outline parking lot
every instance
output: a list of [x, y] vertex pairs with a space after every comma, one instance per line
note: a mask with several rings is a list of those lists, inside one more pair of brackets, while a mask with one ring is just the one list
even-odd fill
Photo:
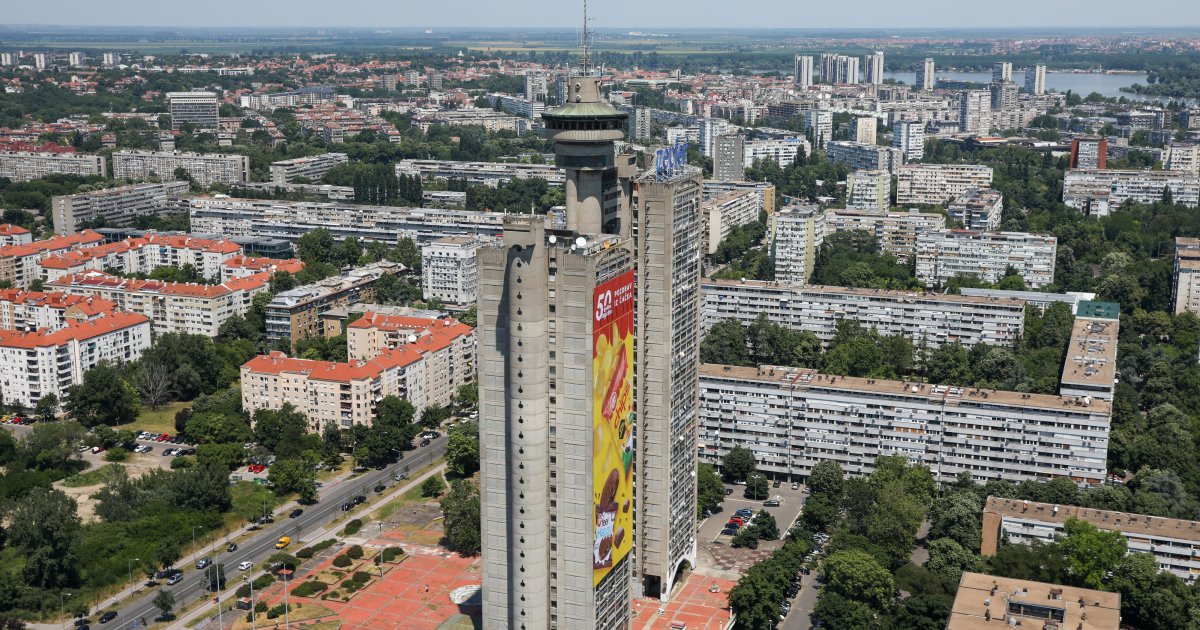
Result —
[[794, 491], [790, 483], [784, 482], [778, 487], [768, 486], [768, 497], [781, 497], [781, 504], [777, 507], [764, 507], [762, 500], [749, 500], [744, 497], [745, 486], [740, 485], [726, 484], [727, 492], [732, 489], [732, 494], [727, 495], [719, 510], [701, 523], [699, 530], [699, 541], [702, 546], [719, 545], [728, 545], [732, 537], [720, 533], [729, 519], [738, 509], [747, 508], [756, 512], [764, 510], [774, 517], [781, 533], [785, 533], [799, 516], [806, 488], [801, 484]]

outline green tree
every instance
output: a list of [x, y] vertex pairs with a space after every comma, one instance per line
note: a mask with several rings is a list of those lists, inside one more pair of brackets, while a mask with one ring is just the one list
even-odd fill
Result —
[[478, 427], [473, 423], [459, 423], [450, 428], [446, 452], [447, 467], [450, 474], [461, 478], [474, 474], [479, 468], [479, 446]]
[[113, 364], [102, 362], [85, 372], [81, 384], [70, 386], [66, 407], [68, 413], [85, 426], [113, 425], [132, 421], [137, 415], [139, 404], [134, 388], [123, 378], [121, 371]]
[[1076, 518], [1069, 518], [1064, 525], [1064, 537], [1061, 543], [1065, 556], [1067, 566], [1075, 580], [1083, 586], [1094, 589], [1104, 589], [1106, 581], [1106, 574], [1114, 570], [1125, 555], [1127, 546], [1124, 536], [1118, 531], [1104, 531], [1091, 524]]
[[939, 538], [931, 542], [928, 547], [929, 557], [926, 567], [941, 577], [948, 584], [957, 584], [963, 572], [982, 572], [983, 564], [979, 557], [950, 538]]
[[748, 571], [729, 592], [728, 601], [737, 618], [737, 628], [749, 630], [772, 630], [780, 620], [780, 611], [778, 603], [783, 590], [775, 579], [767, 575], [765, 571]]
[[335, 261], [336, 251], [336, 243], [331, 233], [326, 228], [315, 228], [302, 236], [296, 242], [295, 249], [298, 257], [306, 263], [331, 263]]
[[309, 504], [315, 503], [316, 496], [315, 489], [315, 474], [314, 467], [320, 458], [310, 451], [300, 456], [277, 460], [268, 470], [268, 480], [273, 486], [278, 495], [283, 495], [294, 492], [300, 494], [300, 503]]
[[752, 473], [756, 472], [757, 463], [753, 452], [743, 447], [737, 446], [728, 451], [722, 460], [721, 470], [725, 479], [731, 481], [739, 481], [746, 480]]
[[700, 348], [701, 362], [713, 364], [734, 365], [750, 365], [746, 331], [737, 320], [729, 319], [713, 325], [703, 339]]
[[973, 492], [960, 492], [951, 493], [934, 502], [930, 512], [931, 526], [928, 539], [950, 538], [964, 548], [971, 550], [979, 548], [981, 541], [981, 526], [980, 522], [982, 506], [979, 496]]
[[744, 494], [745, 497], [752, 500], [765, 500], [769, 494], [767, 478], [759, 472], [754, 472], [749, 475], [746, 480], [746, 486]]
[[967, 386], [974, 382], [971, 374], [967, 350], [962, 344], [956, 342], [943, 345], [933, 352], [928, 360], [926, 368], [930, 382], [935, 383], [944, 383]]
[[706, 512], [714, 511], [723, 502], [725, 495], [724, 486], [712, 465], [702, 463], [697, 466], [697, 517], [702, 518]]
[[836, 506], [827, 494], [813, 494], [805, 501], [801, 518], [806, 528], [814, 532], [823, 532], [836, 522], [838, 511]]
[[780, 536], [780, 532], [774, 516], [764, 510], [760, 510], [754, 520], [753, 526], [759, 538], [763, 540], [777, 540]]
[[277, 454], [293, 451], [295, 446], [307, 432], [308, 422], [307, 417], [289, 403], [285, 403], [280, 410], [260, 409], [254, 413], [254, 436], [259, 446]]
[[463, 554], [479, 554], [481, 545], [480, 497], [477, 488], [468, 480], [460, 479], [452, 482], [450, 490], [442, 499], [440, 503], [444, 517], [444, 529], [448, 548]]
[[839, 500], [842, 495], [842, 488], [844, 477], [843, 470], [838, 462], [831, 460], [824, 460], [815, 465], [807, 481], [807, 485], [810, 495], [824, 495], [830, 500], [835, 502]]
[[226, 585], [226, 577], [224, 569], [224, 564], [220, 562], [215, 562], [207, 567], [204, 571], [204, 580], [209, 591], [214, 591], [224, 589]]
[[445, 490], [446, 486], [445, 482], [440, 474], [434, 474], [425, 480], [420, 486], [421, 490], [422, 496], [428, 498], [437, 497]]
[[57, 395], [50, 393], [41, 397], [38, 401], [34, 412], [37, 417], [44, 422], [49, 422], [55, 419], [59, 403]]
[[165, 620], [172, 619], [174, 616], [172, 612], [175, 606], [176, 602], [174, 595], [166, 589], [163, 589], [158, 591], [153, 599], [154, 606], [160, 610], [161, 616], [160, 618]]
[[822, 623], [821, 627], [833, 630], [858, 630], [873, 627], [876, 615], [875, 611], [866, 604], [843, 596], [835, 592], [825, 591], [819, 597], [811, 615], [811, 620], [815, 623]]
[[19, 551], [24, 563], [21, 575], [24, 583], [36, 588], [51, 589], [76, 585], [79, 571], [78, 542], [81, 525], [74, 499], [57, 489], [34, 488], [22, 499], [15, 503], [9, 513], [9, 523], [7, 531], [8, 544]]
[[826, 582], [830, 590], [846, 598], [864, 603], [879, 611], [885, 611], [890, 608], [893, 600], [894, 584], [891, 574], [868, 553], [854, 548], [832, 554], [825, 562], [822, 570]]
[[164, 541], [159, 543], [155, 550], [155, 560], [162, 569], [169, 568], [183, 556], [179, 545], [173, 541]]
[[742, 548], [757, 549], [760, 538], [758, 534], [757, 529], [754, 525], [751, 525], [740, 528], [731, 540], [731, 547], [736, 548]]

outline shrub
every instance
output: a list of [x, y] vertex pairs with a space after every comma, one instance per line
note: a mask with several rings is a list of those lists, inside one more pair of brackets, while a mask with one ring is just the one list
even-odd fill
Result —
[[272, 584], [275, 580], [271, 574], [265, 573], [254, 580], [253, 585], [254, 589], [259, 590], [263, 589]]
[[372, 579], [372, 575], [370, 573], [363, 571], [356, 571], [353, 575], [353, 580], [361, 584], [364, 584], [368, 582]]
[[234, 595], [238, 598], [248, 597], [251, 590], [249, 584], [244, 584], [239, 586]]
[[336, 557], [333, 561], [332, 565], [339, 567], [347, 567], [354, 563], [349, 557], [343, 554]]
[[193, 460], [189, 457], [174, 457], [170, 463], [170, 468], [174, 470], [179, 469], [191, 468], [193, 465]]
[[353, 519], [347, 523], [341, 533], [344, 536], [349, 536], [358, 533], [361, 529], [363, 524], [360, 519]]
[[328, 548], [337, 542], [337, 539], [327, 539], [321, 542], [302, 549], [296, 552], [297, 558], [307, 559], [312, 557], [316, 554]]
[[129, 459], [129, 451], [120, 447], [115, 447], [106, 451], [103, 459], [108, 462], [122, 462]]
[[397, 557], [403, 555], [405, 551], [400, 547], [388, 547], [382, 551], [382, 559], [386, 562], [391, 562]]
[[329, 585], [323, 581], [317, 580], [309, 580], [303, 582], [292, 590], [291, 593], [299, 597], [311, 597], [325, 590]]
[[361, 559], [364, 554], [363, 548], [359, 545], [354, 545], [347, 550], [346, 555], [353, 559]]
[[268, 604], [262, 600], [255, 602], [254, 611], [259, 614], [267, 612], [268, 608]]
[[439, 496], [445, 489], [446, 485], [440, 474], [434, 474], [423, 482], [420, 487], [421, 491], [423, 497], [430, 498]]
[[361, 588], [360, 584], [352, 580], [347, 580], [342, 583], [342, 588], [349, 593], [355, 592]]
[[306, 547], [297, 551], [295, 555], [298, 559], [302, 559], [306, 560], [311, 558], [314, 554], [312, 547]]

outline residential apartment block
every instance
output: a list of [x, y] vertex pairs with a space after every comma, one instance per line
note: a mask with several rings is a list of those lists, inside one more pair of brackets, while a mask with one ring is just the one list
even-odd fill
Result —
[[1052, 283], [1054, 279], [1057, 240], [1054, 236], [1017, 232], [980, 232], [956, 229], [926, 232], [918, 236], [916, 244], [916, 277], [929, 285], [943, 286], [956, 275], [975, 276], [988, 282], [996, 282], [1003, 278], [1008, 267], [1014, 268], [1029, 287], [1037, 289]]
[[903, 163], [903, 155], [899, 149], [871, 144], [865, 144], [857, 142], [832, 141], [826, 144], [827, 155], [830, 161], [847, 165], [852, 170], [881, 170], [893, 175]]
[[891, 174], [882, 170], [855, 170], [848, 176], [846, 208], [852, 210], [886, 212], [890, 206], [891, 186]]
[[921, 160], [924, 156], [925, 126], [924, 122], [915, 120], [899, 121], [893, 124], [893, 135], [892, 146], [900, 150], [905, 163]]
[[990, 231], [997, 230], [1000, 226], [1003, 208], [1003, 194], [993, 189], [978, 189], [972, 188], [955, 198], [947, 207], [947, 212], [950, 218], [959, 221], [966, 229], [978, 231]]
[[435, 298], [449, 304], [464, 307], [475, 304], [477, 297], [477, 251], [484, 241], [470, 236], [450, 236], [427, 243], [421, 247], [422, 265], [422, 290], [425, 301]]
[[271, 274], [282, 271], [292, 274], [299, 273], [304, 267], [304, 263], [298, 259], [280, 259], [237, 255], [222, 261], [221, 279], [225, 281], [265, 272]]
[[446, 160], [431, 160], [409, 159], [396, 162], [396, 175], [418, 176], [425, 180], [460, 180], [470, 184], [486, 184], [494, 187], [502, 183], [507, 183], [515, 179], [542, 178], [552, 185], [563, 185], [565, 172], [554, 164], [496, 163], [492, 162], [466, 162]]
[[991, 94], [989, 90], [965, 90], [958, 93], [959, 133], [970, 134], [987, 134], [991, 128]]
[[784, 208], [769, 216], [768, 237], [775, 266], [775, 277], [783, 282], [794, 283], [807, 283], [813, 271], [818, 248], [823, 243], [827, 228], [826, 223], [826, 213], [814, 205], [799, 205]]
[[703, 199], [708, 200], [725, 195], [731, 192], [750, 190], [754, 191], [759, 200], [759, 213], [773, 214], [776, 209], [776, 190], [773, 184], [766, 182], [750, 182], [746, 181], [736, 182], [724, 182], [709, 179], [703, 182]]
[[270, 168], [271, 181], [275, 183], [293, 183], [298, 177], [302, 177], [314, 183], [319, 181], [330, 170], [339, 165], [348, 163], [348, 155], [344, 153], [327, 153], [319, 155], [310, 156], [272, 162]]
[[351, 269], [339, 275], [277, 294], [266, 307], [266, 337], [270, 341], [289, 340], [292, 344], [305, 337], [323, 334], [320, 316], [326, 311], [358, 302], [371, 302], [375, 295], [375, 283], [383, 273], [401, 273], [405, 267], [397, 263], [380, 262]]
[[186, 195], [190, 185], [185, 181], [167, 181], [160, 183], [145, 183], [77, 194], [51, 197], [51, 212], [55, 234], [70, 235], [78, 232], [82, 224], [102, 224], [106, 227], [130, 225], [137, 216], [158, 215], [178, 211], [182, 206], [172, 202], [172, 198]]
[[26, 245], [32, 243], [32, 234], [29, 230], [22, 227], [10, 224], [0, 224], [0, 248], [15, 245]]
[[1178, 143], [1168, 145], [1163, 163], [1166, 170], [1186, 172], [1200, 177], [1200, 145], [1194, 144], [1183, 144]]
[[193, 92], [170, 92], [166, 94], [171, 122], [171, 130], [178, 130], [186, 123], [201, 129], [214, 129], [218, 128], [219, 111], [217, 94], [213, 92], [201, 91]]
[[999, 478], [1016, 482], [1066, 477], [1078, 483], [1100, 484], [1105, 479], [1111, 409], [1108, 401], [1081, 398], [827, 375], [808, 369], [764, 366], [744, 367], [706, 364], [701, 367], [701, 461], [717, 464], [732, 447], [741, 446], [754, 451], [759, 470], [772, 476], [799, 479], [807, 478], [816, 464], [833, 460], [852, 476], [869, 475], [878, 455], [900, 455], [929, 468], [938, 483], [949, 483], [965, 471], [978, 482]]
[[105, 177], [108, 173], [104, 157], [100, 155], [54, 152], [0, 151], [0, 176], [16, 182], [28, 181], [56, 174]]
[[1129, 553], [1147, 553], [1154, 556], [1160, 571], [1169, 572], [1191, 584], [1200, 576], [1200, 522], [1130, 513], [995, 497], [988, 497], [984, 505], [981, 556], [993, 556], [1005, 540], [1010, 544], [1051, 543], [1063, 534], [1066, 520], [1072, 518], [1079, 519], [1105, 531], [1118, 531], [1125, 537]]
[[744, 167], [752, 167], [755, 161], [762, 159], [774, 161], [782, 168], [789, 166], [802, 156], [811, 155], [811, 147], [807, 139], [801, 137], [744, 141]]
[[116, 304], [119, 310], [143, 315], [150, 319], [155, 333], [183, 333], [216, 337], [222, 324], [233, 315], [246, 315], [255, 294], [269, 290], [270, 274], [263, 273], [230, 280], [215, 285], [121, 278], [94, 270], [81, 273], [65, 275], [47, 283], [46, 288], [73, 296], [94, 297]]
[[364, 361], [373, 359], [393, 349], [402, 348], [415, 350], [421, 354], [425, 377], [424, 400], [409, 400], [420, 409], [431, 406], [450, 406], [460, 387], [475, 382], [476, 342], [473, 328], [452, 318], [432, 318], [409, 315], [392, 315], [374, 312], [365, 312], [362, 317], [346, 326], [348, 356], [351, 361]]
[[143, 181], [152, 179], [167, 180], [176, 180], [176, 169], [183, 169], [199, 185], [207, 187], [214, 183], [235, 184], [249, 181], [250, 164], [248, 156], [232, 154], [207, 154], [184, 152], [158, 152], [124, 150], [113, 153], [113, 178]]
[[744, 179], [745, 136], [739, 132], [718, 136], [715, 141], [713, 160], [713, 175], [715, 179], [727, 181], [739, 181]]
[[143, 316], [130, 313], [113, 313], [98, 318], [81, 321], [68, 321], [58, 330], [39, 329], [35, 331], [0, 330], [0, 399], [5, 404], [32, 410], [43, 396], [54, 394], [61, 404], [67, 399], [69, 387], [82, 382], [84, 373], [102, 361], [122, 363], [138, 359], [150, 345], [151, 329], [149, 320]]
[[1107, 140], [1103, 137], [1080, 137], [1072, 140], [1069, 164], [1070, 169], [1105, 169], [1107, 161]]
[[86, 321], [109, 314], [117, 310], [116, 304], [108, 300], [86, 296], [70, 295], [57, 292], [37, 292], [20, 289], [2, 289], [0, 293], [0, 329], [7, 330], [35, 331], [39, 329], [58, 330], [73, 321]]
[[78, 250], [58, 253], [41, 258], [37, 263], [39, 277], [45, 281], [51, 281], [65, 275], [91, 270], [112, 269], [124, 274], [148, 274], [161, 267], [182, 267], [189, 264], [204, 278], [216, 280], [222, 277], [224, 262], [242, 253], [242, 247], [230, 241], [198, 238], [187, 235], [167, 235], [151, 234], [144, 237], [133, 238]]
[[706, 199], [701, 203], [701, 213], [703, 221], [703, 232], [704, 254], [711, 255], [716, 252], [721, 241], [727, 237], [734, 227], [757, 221], [761, 211], [761, 201], [759, 191], [747, 188], [733, 191], [722, 195]]
[[959, 343], [968, 347], [978, 344], [1013, 347], [1023, 333], [1025, 302], [1019, 299], [974, 297], [926, 292], [911, 292], [796, 284], [780, 282], [748, 280], [708, 280], [703, 283], [702, 323], [705, 330], [722, 321], [733, 319], [745, 326], [751, 325], [762, 312], [774, 323], [795, 330], [813, 332], [825, 347], [833, 339], [839, 320], [855, 321], [867, 328], [875, 328], [880, 334], [899, 335], [931, 350], [948, 343]]
[[991, 187], [993, 172], [991, 167], [980, 165], [950, 164], [908, 164], [900, 167], [897, 173], [897, 205], [914, 204], [943, 205], [972, 188], [981, 189]]
[[1200, 239], [1192, 237], [1176, 237], [1175, 242], [1173, 287], [1173, 312], [1177, 314], [1188, 312], [1200, 314]]
[[1119, 307], [1113, 305], [1109, 318], [1102, 318], [1089, 314], [1080, 314], [1074, 321], [1060, 380], [1060, 394], [1085, 398], [1089, 397], [1110, 401], [1114, 398], [1119, 323], [1117, 319]]
[[1027, 305], [1037, 309], [1039, 314], [1043, 314], [1052, 304], [1059, 303], [1067, 304], [1072, 314], [1079, 314], [1081, 305], [1095, 299], [1095, 294], [1084, 292], [1050, 293], [1035, 291], [1021, 291], [963, 287], [960, 290], [960, 295], [967, 296], [982, 297], [992, 299], [1014, 299], [1022, 301]]
[[968, 572], [964, 572], [961, 577], [945, 630], [989, 630], [995, 626], [1072, 630], [1118, 630], [1121, 626], [1121, 594], [1117, 593]]
[[1063, 201], [1068, 206], [1078, 209], [1088, 216], [1106, 216], [1126, 201], [1131, 200], [1140, 203], [1153, 203], [1161, 200], [1165, 189], [1170, 189], [1174, 203], [1195, 207], [1200, 205], [1200, 177], [1187, 171], [1158, 171], [1091, 169], [1071, 169], [1064, 174]]
[[875, 237], [881, 252], [892, 254], [901, 262], [911, 259], [916, 249], [918, 239], [925, 234], [945, 229], [945, 216], [937, 213], [923, 213], [914, 209], [904, 211], [880, 213], [876, 211], [860, 211], [848, 209], [831, 209], [825, 215], [825, 236], [840, 232], [863, 231]]
[[54, 236], [49, 239], [34, 241], [27, 244], [0, 247], [0, 280], [8, 281], [15, 288], [28, 288], [33, 281], [41, 278], [41, 270], [38, 264], [42, 259], [54, 255], [81, 251], [101, 245], [106, 239], [95, 231], [86, 230], [80, 233], [69, 236]]

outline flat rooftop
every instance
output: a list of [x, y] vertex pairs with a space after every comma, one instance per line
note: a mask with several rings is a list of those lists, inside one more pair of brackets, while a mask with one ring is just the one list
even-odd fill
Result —
[[814, 294], [819, 293], [851, 296], [878, 297], [898, 300], [913, 299], [930, 300], [947, 303], [961, 303], [999, 305], [1004, 305], [1016, 308], [1024, 308], [1026, 302], [1018, 297], [1004, 296], [960, 295], [931, 292], [916, 292], [895, 290], [864, 288], [852, 288], [836, 286], [801, 284], [795, 284], [773, 281], [742, 279], [705, 279], [702, 283], [702, 287], [745, 287], [768, 291], [790, 292]]
[[1080, 507], [993, 497], [988, 497], [984, 509], [984, 514], [995, 514], [1001, 516], [1061, 525], [1071, 518], [1076, 518], [1092, 524], [1101, 529], [1121, 532], [1128, 536], [1142, 536], [1168, 538], [1200, 543], [1200, 522], [1194, 521]]
[[1062, 630], [1117, 630], [1120, 626], [1120, 595], [1116, 593], [967, 572], [962, 575], [946, 630], [988, 630], [1005, 626], [1007, 622], [1020, 622], [1021, 627], [1041, 629], [1046, 622], [1055, 622]]
[[1064, 385], [1086, 386], [1093, 388], [1100, 387], [1111, 390], [1114, 386], [1119, 322], [1115, 321], [1077, 317], [1074, 323], [1060, 382]]

